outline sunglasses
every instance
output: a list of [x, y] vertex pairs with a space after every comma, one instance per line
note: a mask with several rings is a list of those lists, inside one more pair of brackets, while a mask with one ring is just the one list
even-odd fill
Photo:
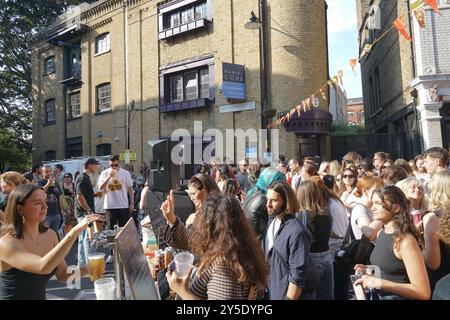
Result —
[[119, 167], [119, 164], [113, 164], [111, 165], [109, 166], [111, 167]]
[[343, 175], [343, 178], [349, 178], [347, 179], [354, 178], [354, 176], [352, 175]]
[[69, 176], [64, 176], [64, 178], [72, 178]]

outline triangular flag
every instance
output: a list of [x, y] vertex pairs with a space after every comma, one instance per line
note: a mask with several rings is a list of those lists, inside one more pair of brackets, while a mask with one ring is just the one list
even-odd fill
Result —
[[307, 105], [306, 101], [302, 101], [302, 103], [303, 111], [306, 112], [307, 110], [306, 109]]
[[421, 28], [425, 28], [425, 10], [423, 8], [419, 8], [419, 9], [413, 11], [415, 16], [418, 23]]
[[439, 14], [440, 14], [440, 11], [436, 0], [424, 0], [432, 9], [435, 12]]
[[417, 10], [421, 8], [423, 8], [424, 5], [423, 0], [416, 0], [412, 2], [411, 3], [411, 10], [413, 11]]
[[339, 84], [342, 88], [343, 86], [343, 80], [344, 72], [343, 70], [339, 70], [338, 74], [337, 75], [337, 80], [338, 86]]
[[393, 25], [398, 31], [406, 40], [411, 42], [412, 40], [406, 29], [406, 25], [404, 21], [404, 17], [398, 17], [393, 23]]
[[311, 103], [311, 104], [314, 108], [315, 95], [313, 95], [315, 94], [311, 95], [310, 99]]
[[359, 58], [359, 60], [363, 59], [371, 50], [373, 46], [372, 44], [366, 44]]
[[356, 77], [356, 71], [357, 59], [350, 59], [350, 62], [349, 62], [353, 72]]
[[322, 97], [324, 101], [327, 101], [327, 98], [323, 88], [320, 88], [319, 90]]
[[329, 87], [333, 86], [334, 83], [333, 80], [328, 80], [327, 82], [328, 86], [331, 86]]
[[308, 110], [308, 112], [311, 108], [310, 109], [311, 101], [309, 97], [307, 100], [306, 98], [306, 105]]
[[300, 119], [301, 113], [301, 107], [302, 106], [298, 105], [296, 107], [297, 114]]

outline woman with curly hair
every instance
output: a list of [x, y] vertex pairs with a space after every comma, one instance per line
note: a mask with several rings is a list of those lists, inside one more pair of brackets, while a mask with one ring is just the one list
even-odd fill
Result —
[[432, 289], [438, 280], [450, 272], [450, 247], [449, 234], [444, 231], [449, 229], [447, 217], [444, 213], [450, 210], [450, 171], [442, 171], [434, 174], [428, 187], [430, 191], [429, 196], [429, 209], [431, 212], [424, 216], [423, 221], [424, 231], [425, 247], [423, 253], [428, 269]]
[[376, 190], [372, 197], [373, 204], [372, 208], [374, 219], [383, 223], [384, 228], [379, 232], [376, 245], [370, 257], [371, 264], [377, 266], [380, 271], [379, 278], [369, 274], [366, 265], [355, 265], [356, 274], [363, 274], [362, 278], [357, 279], [356, 284], [361, 283], [364, 288], [378, 288], [374, 292], [378, 293], [378, 298], [384, 300], [396, 300], [411, 299], [428, 300], [432, 294], [426, 271], [425, 262], [421, 252], [421, 239], [410, 217], [410, 209], [408, 201], [402, 191], [397, 186], [389, 186]]
[[268, 270], [264, 255], [258, 242], [254, 231], [244, 214], [237, 198], [224, 195], [209, 197], [201, 213], [198, 217], [198, 223], [194, 224], [191, 241], [193, 253], [202, 257], [195, 275], [191, 279], [192, 267], [187, 275], [180, 279], [177, 276], [176, 272], [166, 274], [171, 288], [184, 300], [244, 300], [256, 298], [256, 288], [267, 286]]

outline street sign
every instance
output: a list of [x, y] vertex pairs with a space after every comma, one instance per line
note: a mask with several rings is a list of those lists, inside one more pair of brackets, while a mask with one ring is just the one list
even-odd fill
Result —
[[220, 106], [219, 112], [222, 113], [226, 113], [242, 111], [253, 110], [256, 108], [256, 102], [248, 102], [246, 103], [236, 104], [226, 105]]

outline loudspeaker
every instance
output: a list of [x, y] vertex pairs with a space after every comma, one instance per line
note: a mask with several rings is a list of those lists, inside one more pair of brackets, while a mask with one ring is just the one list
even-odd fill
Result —
[[178, 189], [180, 182], [180, 172], [179, 165], [173, 164], [170, 158], [171, 152], [171, 142], [167, 139], [162, 139], [160, 140], [150, 140], [148, 143], [150, 147], [150, 163], [149, 182], [152, 189], [156, 191], [168, 192], [172, 189]]

